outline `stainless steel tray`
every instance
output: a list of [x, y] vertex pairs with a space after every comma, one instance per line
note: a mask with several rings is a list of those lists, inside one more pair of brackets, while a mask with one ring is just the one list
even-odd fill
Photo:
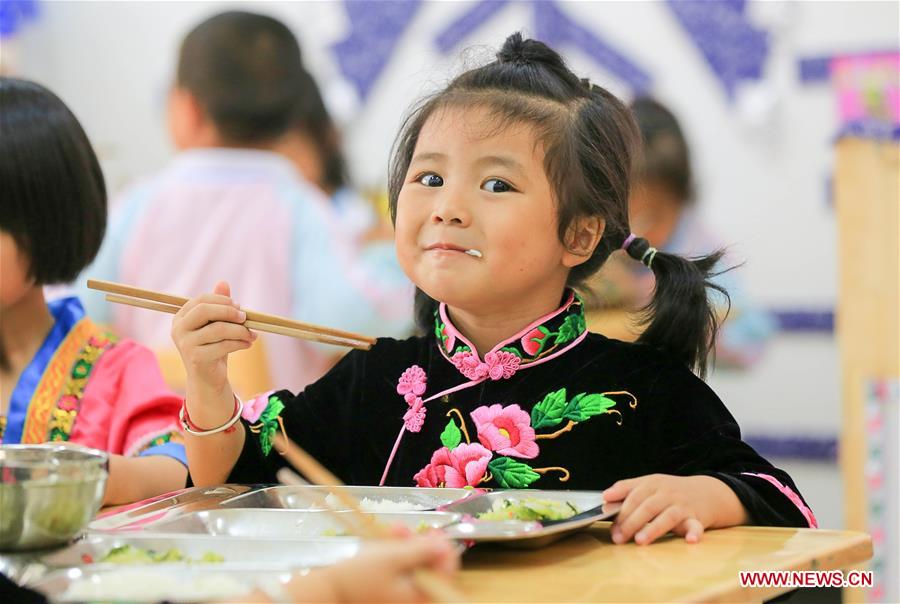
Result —
[[[446, 489], [407, 487], [373, 487], [351, 486], [331, 488], [313, 486], [223, 485], [218, 487], [188, 489], [103, 516], [89, 525], [89, 531], [122, 534], [164, 535], [169, 534], [231, 536], [264, 540], [279, 539], [299, 540], [318, 537], [343, 538], [344, 526], [324, 509], [336, 501], [336, 497], [325, 498], [330, 491], [343, 490], [360, 500], [366, 499], [377, 504], [381, 502], [404, 503], [437, 511], [406, 511], [374, 513], [379, 521], [389, 524], [400, 523], [414, 530], [427, 526], [443, 529], [448, 538], [474, 542], [502, 542], [514, 547], [542, 547], [561, 537], [586, 527], [599, 520], [611, 518], [618, 510], [618, 505], [604, 505], [601, 491], [564, 491], [504, 490], [485, 493], [466, 489]], [[570, 502], [578, 511], [575, 517], [562, 521], [477, 521], [478, 514], [489, 510], [497, 499], [515, 499], [534, 498]]]
[[[96, 564], [112, 549], [128, 545], [142, 549], [164, 552], [174, 548], [191, 559], [198, 559], [209, 551], [224, 557], [224, 563], [235, 564], [269, 566], [276, 565], [279, 569], [306, 568], [329, 565], [357, 554], [361, 546], [361, 539], [309, 539], [305, 540], [283, 539], [270, 539], [262, 540], [250, 538], [192, 535], [135, 534], [127, 536], [93, 534], [62, 550], [43, 556], [41, 562], [50, 567], [63, 567]], [[188, 563], [195, 567], [206, 567], [205, 563]]]
[[[318, 511], [278, 509], [220, 509], [187, 514], [175, 519], [153, 523], [148, 529], [161, 533], [198, 534], [237, 537], [251, 537], [259, 539], [302, 539], [328, 537], [341, 539], [345, 530], [344, 525], [330, 513], [323, 510]], [[414, 531], [419, 531], [425, 528], [442, 528], [461, 520], [461, 515], [449, 512], [403, 512], [395, 513], [372, 514], [377, 521], [388, 525], [401, 524]], [[335, 512], [336, 514], [353, 514], [350, 512]]]
[[209, 551], [224, 557], [223, 563], [178, 562], [155, 564], [150, 566], [189, 566], [193, 568], [220, 567], [238, 565], [245, 569], [255, 568], [265, 572], [330, 565], [356, 555], [363, 544], [361, 540], [352, 538], [290, 539], [260, 539], [201, 535], [171, 535], [146, 533], [114, 534], [98, 534], [90, 535], [64, 548], [48, 552], [35, 552], [8, 560], [4, 572], [13, 580], [23, 584], [30, 583], [52, 571], [72, 567], [93, 568], [97, 570], [132, 566], [128, 564], [99, 562], [114, 548], [130, 545], [141, 549], [165, 552], [174, 548], [190, 559], [197, 560]]
[[173, 492], [99, 514], [97, 518], [88, 525], [87, 530], [94, 531], [141, 530], [145, 524], [162, 519], [174, 517], [194, 511], [218, 508], [220, 503], [254, 490], [251, 486], [231, 484], [226, 484], [213, 487], [194, 487]]
[[[471, 496], [477, 493], [471, 489], [441, 488], [353, 486], [332, 487], [310, 486], [273, 486], [255, 490], [223, 501], [219, 507], [228, 508], [282, 508], [304, 510], [323, 509], [326, 505], [323, 499], [331, 493], [344, 492], [359, 500], [363, 511], [380, 512], [407, 511], [428, 511]], [[389, 507], [392, 503], [396, 506], [408, 505], [410, 510], [399, 510], [379, 509], [379, 507]], [[335, 502], [338, 506], [330, 505], [333, 509], [347, 509], [334, 497], [330, 497], [328, 503]]]
[[[156, 565], [107, 568], [74, 568], [52, 572], [29, 585], [56, 602], [111, 601], [144, 602], [157, 602], [161, 601], [180, 602], [214, 601], [218, 599], [238, 600], [256, 587], [288, 582], [291, 573], [284, 571], [264, 571], [233, 565], [222, 565], [212, 568], [178, 565]], [[86, 587], [92, 590], [79, 596], [73, 590]], [[210, 590], [214, 590], [218, 595], [214, 596]]]
[[[453, 512], [463, 515], [464, 520], [444, 529], [446, 537], [476, 542], [501, 542], [513, 547], [536, 548], [545, 546], [565, 536], [588, 527], [597, 521], [613, 517], [618, 512], [619, 504], [604, 504], [601, 491], [552, 491], [530, 490], [501, 490], [479, 495], [441, 507], [442, 511]], [[507, 520], [479, 520], [478, 515], [491, 510], [495, 502], [501, 500], [521, 501], [526, 499], [550, 500], [569, 503], [578, 511], [573, 517], [563, 520], [539, 521]]]

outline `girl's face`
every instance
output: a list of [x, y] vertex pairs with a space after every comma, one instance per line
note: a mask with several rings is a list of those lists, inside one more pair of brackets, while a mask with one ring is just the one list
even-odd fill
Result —
[[29, 277], [30, 261], [27, 255], [23, 253], [11, 235], [5, 232], [0, 231], [0, 258], [2, 258], [2, 267], [0, 267], [0, 309], [9, 308], [18, 302], [34, 285], [34, 280]]
[[565, 248], [557, 236], [557, 208], [543, 166], [544, 154], [529, 125], [516, 123], [499, 129], [487, 108], [470, 107], [441, 109], [428, 118], [422, 129], [397, 204], [395, 235], [399, 262], [412, 281], [433, 298], [469, 312], [497, 312], [512, 308], [519, 299], [559, 299], [574, 258]]

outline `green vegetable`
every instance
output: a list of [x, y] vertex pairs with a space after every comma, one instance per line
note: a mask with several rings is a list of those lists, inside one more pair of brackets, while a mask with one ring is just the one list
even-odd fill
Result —
[[187, 557], [176, 547], [163, 552], [140, 548], [129, 545], [125, 545], [111, 549], [100, 561], [105, 563], [126, 564], [148, 564], [177, 562], [194, 563], [219, 563], [224, 562], [224, 558], [219, 554], [212, 552], [206, 552], [197, 560], [193, 560]]
[[512, 520], [535, 521], [564, 520], [577, 514], [578, 510], [575, 506], [568, 502], [529, 497], [518, 501], [510, 499], [495, 500], [490, 511], [479, 513], [476, 517], [481, 520]]

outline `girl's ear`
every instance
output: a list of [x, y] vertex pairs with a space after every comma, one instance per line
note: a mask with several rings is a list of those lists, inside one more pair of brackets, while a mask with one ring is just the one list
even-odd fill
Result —
[[605, 222], [602, 218], [595, 216], [585, 216], [574, 219], [567, 230], [564, 244], [566, 249], [562, 261], [564, 266], [571, 268], [581, 264], [589, 259], [599, 243], [605, 228]]

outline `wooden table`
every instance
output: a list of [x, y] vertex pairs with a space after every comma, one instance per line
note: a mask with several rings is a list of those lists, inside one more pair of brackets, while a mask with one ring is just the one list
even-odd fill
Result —
[[756, 527], [739, 527], [707, 532], [699, 544], [690, 545], [675, 536], [648, 546], [612, 545], [608, 523], [598, 523], [586, 531], [539, 550], [513, 550], [481, 545], [466, 553], [457, 586], [473, 602], [757, 602], [790, 590], [783, 588], [740, 588], [739, 577], [740, 570], [825, 570], [846, 569], [872, 557], [872, 539], [865, 533], [845, 531]]

